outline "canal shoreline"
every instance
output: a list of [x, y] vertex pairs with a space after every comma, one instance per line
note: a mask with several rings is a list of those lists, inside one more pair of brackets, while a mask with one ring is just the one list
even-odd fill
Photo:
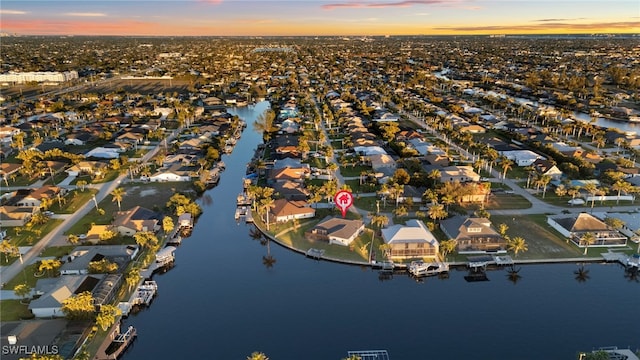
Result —
[[[567, 264], [574, 263], [578, 264], [589, 263], [612, 264], [622, 264], [617, 260], [607, 260], [601, 255], [597, 257], [592, 257], [559, 258], [555, 259], [551, 258], [539, 259], [513, 259], [513, 264], [506, 266], [525, 265], [560, 264]], [[374, 263], [363, 261], [350, 260], [327, 256], [323, 254], [312, 258], [319, 261], [324, 260], [330, 262], [354, 266], [367, 267], [374, 269], [381, 263]], [[275, 236], [271, 234], [256, 222], [252, 224], [266, 237], [282, 247], [300, 254], [307, 256], [307, 251], [294, 247], [280, 240]], [[450, 267], [458, 269], [469, 268], [470, 261], [446, 262]], [[403, 270], [408, 267], [408, 263], [394, 263], [395, 269]], [[495, 265], [497, 264], [489, 262], [487, 265]], [[505, 265], [498, 265], [500, 268], [505, 267]], [[256, 218], [255, 213], [253, 218]]]

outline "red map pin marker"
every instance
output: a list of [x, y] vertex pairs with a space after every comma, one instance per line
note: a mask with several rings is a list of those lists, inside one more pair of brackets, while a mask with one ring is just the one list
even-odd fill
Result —
[[334, 197], [334, 202], [341, 211], [343, 219], [346, 215], [347, 210], [353, 203], [353, 197], [352, 193], [346, 190], [341, 190], [336, 193]]

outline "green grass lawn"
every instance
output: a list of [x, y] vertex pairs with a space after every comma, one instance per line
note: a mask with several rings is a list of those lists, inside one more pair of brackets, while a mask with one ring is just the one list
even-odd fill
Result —
[[488, 202], [485, 207], [488, 210], [518, 209], [526, 209], [531, 207], [531, 203], [526, 199], [520, 195], [499, 193], [497, 194], [493, 194]]
[[64, 221], [60, 219], [50, 219], [45, 223], [40, 225], [36, 225], [31, 228], [23, 227], [14, 227], [6, 228], [7, 234], [11, 243], [17, 246], [29, 246], [34, 244], [51, 231]]
[[[126, 191], [121, 203], [121, 209], [126, 210], [138, 205], [156, 211], [164, 211], [166, 203], [173, 194], [193, 189], [191, 183], [187, 182], [167, 182], [165, 183], [143, 183], [123, 184], [122, 186]], [[87, 232], [90, 228], [92, 223], [102, 225], [110, 224], [116, 211], [118, 211], [118, 206], [111, 196], [108, 196], [98, 204], [99, 208], [105, 211], [102, 216], [94, 208], [84, 217], [72, 226], [65, 234], [82, 234]]]
[[20, 301], [22, 300], [2, 300], [0, 303], [0, 321], [4, 322], [11, 321], [17, 321], [25, 319], [30, 319], [34, 317], [34, 316], [28, 308], [28, 304], [22, 304]]
[[371, 171], [372, 170], [371, 166], [367, 166], [359, 165], [354, 166], [348, 165], [350, 166], [340, 166], [340, 172], [343, 177], [350, 177], [359, 176], [363, 172]]
[[518, 236], [524, 238], [528, 246], [528, 251], [518, 254], [517, 259], [544, 259], [567, 258], [581, 257], [583, 250], [565, 240], [567, 239], [546, 223], [547, 215], [530, 215], [518, 217], [508, 216], [501, 216], [495, 215], [491, 217], [492, 225], [496, 228], [502, 223], [506, 224], [509, 228], [506, 233], [512, 238]]
[[69, 254], [77, 245], [68, 245], [66, 246], [61, 246], [49, 247], [42, 251], [43, 252], [39, 255], [42, 257], [52, 257], [61, 258], [61, 257]]
[[97, 189], [85, 188], [84, 192], [83, 190], [77, 189], [72, 191], [63, 198], [67, 201], [62, 203], [62, 207], [56, 200], [49, 208], [49, 210], [55, 213], [66, 214], [71, 214], [75, 212], [81, 208], [87, 201], [91, 201], [94, 194], [97, 194]]
[[49, 276], [54, 274], [46, 274], [46, 273], [41, 276], [37, 277], [35, 275], [38, 271], [39, 264], [37, 262], [30, 265], [25, 266], [22, 271], [18, 274], [11, 280], [7, 281], [3, 287], [4, 290], [13, 290], [16, 285], [25, 283], [34, 289], [37, 279], [51, 277]]

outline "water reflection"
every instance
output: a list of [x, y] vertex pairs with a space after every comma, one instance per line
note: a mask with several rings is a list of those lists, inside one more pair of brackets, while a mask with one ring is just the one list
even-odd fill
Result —
[[519, 282], [522, 277], [519, 273], [521, 269], [522, 268], [517, 268], [513, 265], [511, 265], [507, 270], [507, 276], [508, 280], [512, 282], [515, 285]]
[[585, 268], [584, 264], [582, 264], [578, 269], [574, 271], [575, 277], [575, 278], [579, 283], [583, 283], [590, 279], [589, 272], [589, 270]]

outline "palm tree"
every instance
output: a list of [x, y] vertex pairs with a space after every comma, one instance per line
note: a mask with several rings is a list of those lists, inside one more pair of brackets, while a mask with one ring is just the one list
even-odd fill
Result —
[[87, 181], [83, 180], [79, 180], [75, 183], [77, 184], [75, 185], [80, 187], [82, 192], [86, 191], [85, 190], [85, 186], [87, 185]]
[[506, 178], [506, 173], [513, 168], [513, 161], [512, 161], [505, 157], [502, 157], [500, 163], [500, 165], [503, 171], [502, 178], [502, 183], [504, 183], [504, 179]]
[[435, 188], [436, 183], [441, 177], [441, 173], [438, 169], [434, 169], [429, 172], [428, 177], [429, 178], [433, 180], [433, 185]]
[[591, 209], [593, 209], [596, 195], [599, 191], [599, 190], [595, 184], [593, 183], [587, 183], [586, 185], [585, 183], [584, 189], [591, 194]]
[[42, 259], [37, 271], [42, 272], [47, 271], [45, 272], [49, 273], [49, 271], [54, 271], [58, 269], [62, 264], [60, 260], [54, 259]]
[[269, 359], [264, 353], [260, 352], [254, 352], [249, 356], [248, 355], [247, 360], [269, 360]]
[[441, 242], [440, 241], [439, 247], [441, 254], [442, 258], [445, 259], [448, 254], [454, 252], [457, 246], [457, 241], [454, 239], [448, 239], [450, 240], [445, 240]]
[[514, 255], [516, 258], [519, 252], [524, 252], [528, 250], [528, 246], [524, 238], [517, 236], [511, 239], [510, 239], [508, 243], [507, 242], [508, 249], [514, 252]]
[[429, 208], [428, 213], [430, 219], [438, 221], [447, 217], [448, 213], [447, 212], [442, 204], [438, 204], [436, 203]]
[[125, 280], [129, 290], [130, 289], [131, 289], [137, 285], [142, 277], [139, 269], [134, 267], [129, 270], [126, 275]]
[[506, 233], [509, 228], [509, 226], [508, 225], [504, 223], [500, 223], [498, 226], [498, 233], [503, 237], [507, 236], [506, 235]]
[[269, 230], [270, 224], [269, 215], [271, 208], [275, 207], [274, 199], [270, 197], [269, 197], [262, 199], [260, 202], [260, 206], [266, 214], [266, 219], [267, 231]]
[[19, 284], [15, 286], [13, 290], [14, 290], [15, 295], [23, 299], [23, 303], [27, 301], [28, 299], [28, 295], [30, 295], [32, 290], [30, 286], [26, 283], [22, 283], [24, 284]]
[[541, 175], [539, 179], [540, 184], [543, 188], [543, 194], [542, 198], [545, 198], [547, 187], [547, 186], [551, 180], [552, 179], [551, 176], [547, 175]]
[[611, 189], [618, 192], [617, 193], [616, 205], [619, 204], [620, 196], [621, 192], [629, 192], [629, 191], [632, 187], [632, 185], [623, 180], [618, 180], [612, 185]]
[[114, 189], [112, 193], [111, 192], [112, 198], [112, 202], [117, 202], [119, 211], [121, 211], [121, 202], [123, 198], [123, 197], [126, 193], [125, 189], [120, 187], [115, 189]]
[[583, 255], [587, 255], [588, 248], [591, 244], [595, 243], [597, 239], [594, 233], [590, 232], [585, 232], [582, 236], [580, 240], [580, 243], [584, 244], [584, 251]]

